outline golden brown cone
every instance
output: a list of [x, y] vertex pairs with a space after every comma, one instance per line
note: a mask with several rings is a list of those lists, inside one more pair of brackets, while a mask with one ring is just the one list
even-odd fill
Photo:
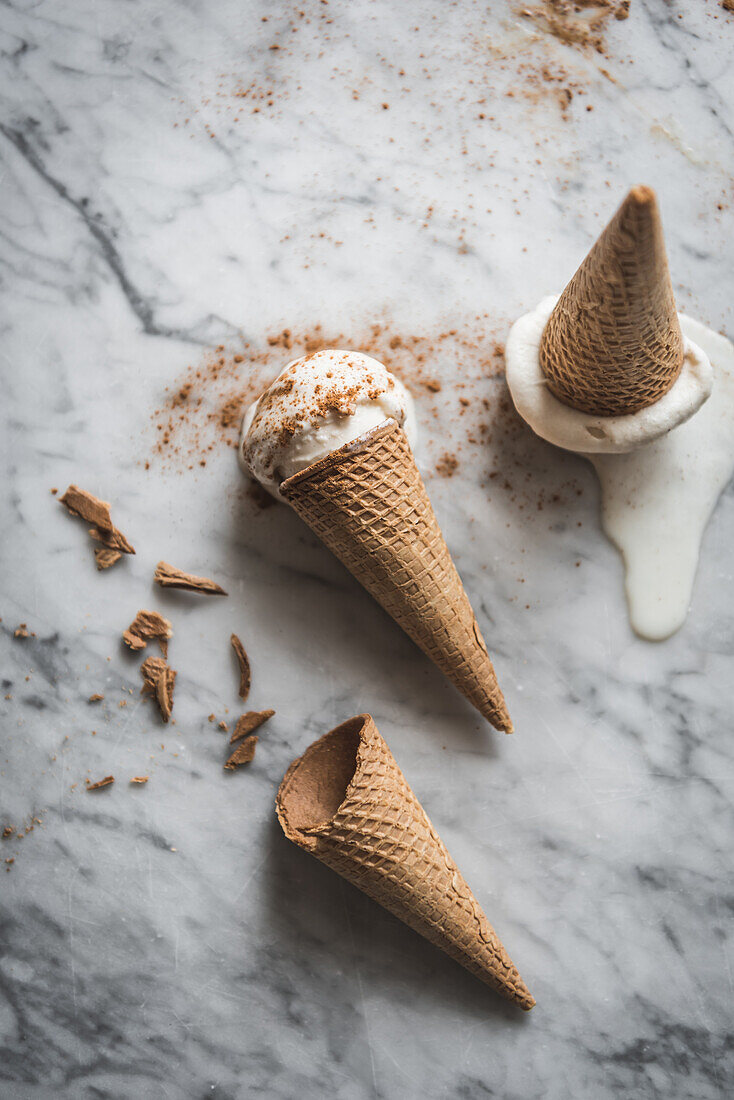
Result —
[[684, 357], [683, 339], [678, 319], [655, 192], [650, 187], [636, 186], [631, 190], [563, 292], [544, 330], [540, 350], [540, 363], [552, 393], [565, 404], [587, 413], [604, 416], [631, 414], [654, 403], [668, 391], [678, 376]]
[[511, 733], [512, 724], [483, 639], [465, 591], [445, 543], [404, 432], [394, 420], [389, 421], [282, 483], [280, 490], [286, 500], [362, 584], [478, 710], [497, 728]]
[[362, 714], [343, 723], [312, 744], [301, 757], [291, 764], [278, 791], [276, 809], [286, 837], [330, 867], [504, 996], [528, 1011], [536, 1003], [405, 779], [369, 714]]

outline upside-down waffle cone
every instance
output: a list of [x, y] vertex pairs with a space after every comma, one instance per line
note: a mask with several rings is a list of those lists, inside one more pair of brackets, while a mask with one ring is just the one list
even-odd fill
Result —
[[561, 402], [583, 412], [604, 416], [628, 415], [652, 404], [671, 388], [679, 374], [684, 356], [683, 341], [672, 288], [660, 218], [654, 190], [637, 185], [629, 193], [561, 295], [543, 332], [539, 360], [550, 390]]
[[283, 482], [280, 493], [349, 570], [470, 701], [495, 727], [510, 733], [513, 727], [486, 648], [467, 596], [443, 538], [405, 434], [394, 419], [389, 421]]
[[291, 764], [279, 789], [276, 806], [279, 819], [287, 838], [319, 859], [504, 996], [528, 1011], [536, 1003], [397, 765], [369, 714], [351, 718], [312, 744], [303, 755]]

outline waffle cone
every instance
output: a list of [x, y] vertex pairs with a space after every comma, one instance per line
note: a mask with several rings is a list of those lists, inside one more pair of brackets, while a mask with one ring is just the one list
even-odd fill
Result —
[[445, 543], [404, 432], [394, 420], [389, 421], [282, 483], [281, 494], [319, 537], [478, 710], [497, 728], [511, 733], [512, 724], [483, 639], [465, 591]]
[[659, 213], [654, 190], [639, 185], [631, 190], [559, 298], [542, 336], [539, 360], [551, 392], [563, 403], [583, 412], [604, 416], [628, 415], [652, 404], [671, 388], [679, 373], [684, 357], [683, 339], [676, 310]]
[[279, 819], [287, 838], [316, 857], [468, 969], [481, 980], [527, 1011], [536, 1003], [401, 772], [370, 716], [362, 715], [344, 722], [311, 745], [289, 768], [279, 790], [276, 806]]

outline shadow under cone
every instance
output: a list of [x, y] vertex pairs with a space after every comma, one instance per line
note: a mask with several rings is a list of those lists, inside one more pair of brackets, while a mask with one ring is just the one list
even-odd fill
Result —
[[402, 774], [369, 714], [347, 720], [314, 743], [290, 766], [277, 794], [277, 813], [286, 837], [333, 869], [505, 997], [527, 1011], [536, 1003]]
[[280, 493], [347, 568], [494, 727], [511, 733], [512, 725], [489, 655], [467, 596], [443, 538], [405, 434], [394, 420], [389, 421], [282, 483]]
[[654, 190], [640, 185], [631, 190], [559, 298], [542, 336], [539, 360], [550, 390], [563, 403], [584, 412], [604, 416], [628, 415], [652, 404], [671, 388], [679, 373], [684, 355], [683, 341], [675, 305], [660, 218]]

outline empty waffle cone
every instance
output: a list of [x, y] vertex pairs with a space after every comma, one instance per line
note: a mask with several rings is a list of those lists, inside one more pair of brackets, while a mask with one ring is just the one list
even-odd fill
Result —
[[402, 774], [369, 714], [347, 720], [311, 745], [302, 756], [291, 764], [279, 789], [276, 806], [279, 819], [287, 838], [319, 859], [504, 996], [528, 1011], [536, 1003]]
[[512, 725], [489, 655], [467, 596], [443, 538], [405, 434], [395, 420], [389, 421], [283, 482], [280, 493], [329, 548], [494, 727], [511, 733]]
[[550, 390], [561, 402], [583, 412], [604, 416], [615, 416], [634, 413], [654, 403], [671, 388], [681, 369], [685, 351], [670, 278], [660, 217], [654, 191], [646, 186], [633, 187], [561, 295], [543, 332], [540, 349], [540, 363]]

